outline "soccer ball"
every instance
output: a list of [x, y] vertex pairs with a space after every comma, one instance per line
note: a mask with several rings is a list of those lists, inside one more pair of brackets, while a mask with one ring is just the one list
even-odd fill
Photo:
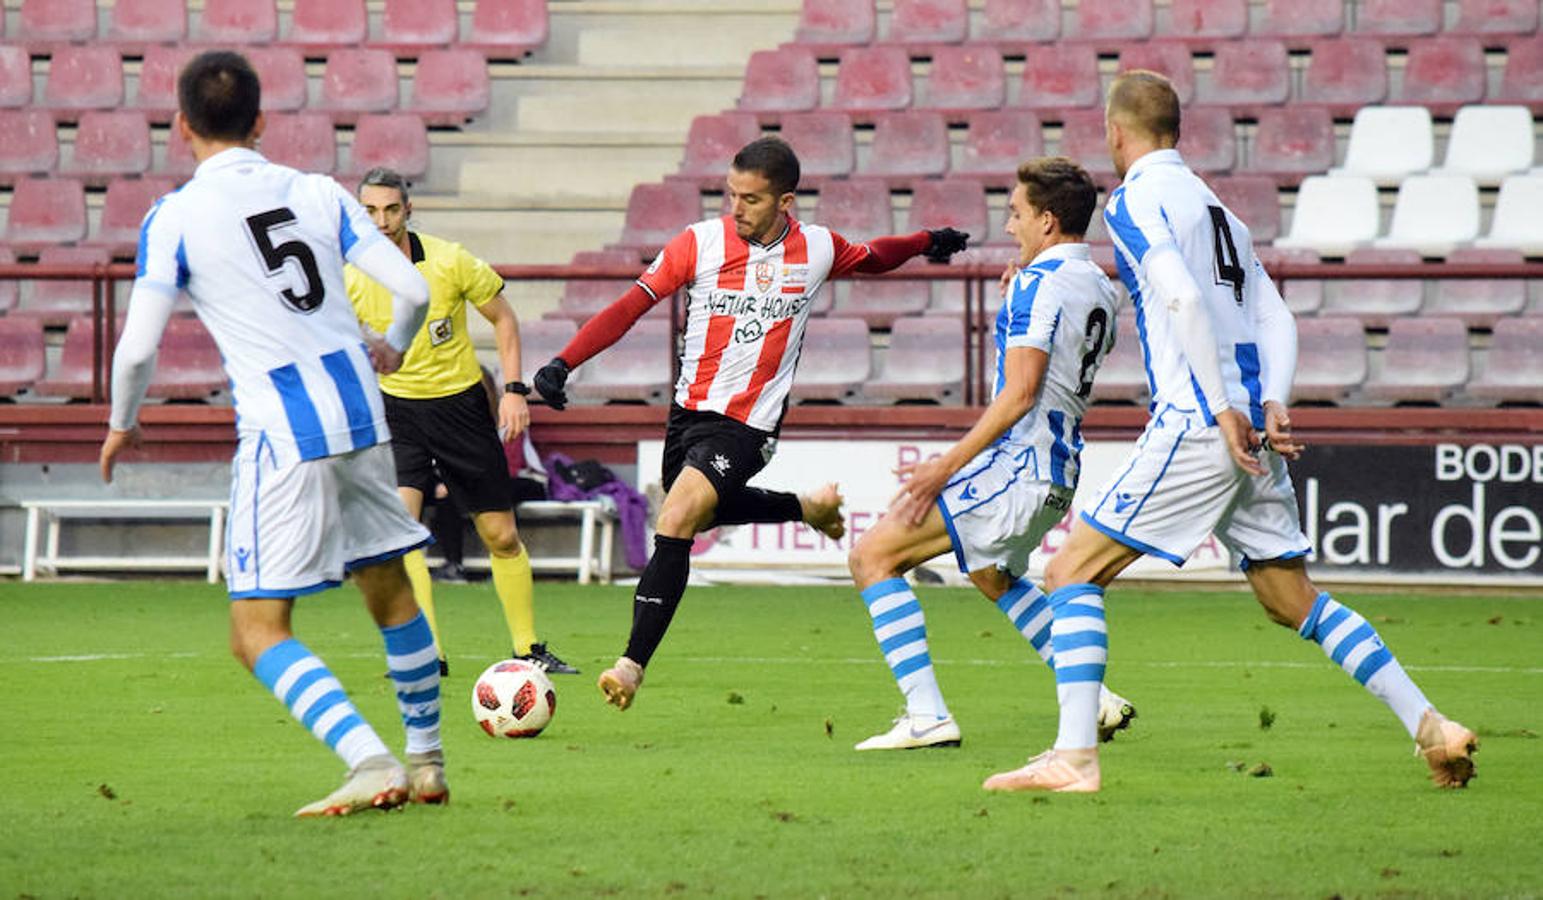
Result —
[[494, 737], [522, 738], [535, 737], [549, 724], [555, 710], [556, 698], [554, 686], [542, 668], [532, 663], [517, 659], [497, 662], [490, 666], [477, 678], [472, 690], [472, 708], [475, 718], [486, 733]]

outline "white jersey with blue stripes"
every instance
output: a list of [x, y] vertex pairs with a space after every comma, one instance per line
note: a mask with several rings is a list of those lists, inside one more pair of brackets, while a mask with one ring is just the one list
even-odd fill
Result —
[[1256, 317], [1263, 290], [1275, 291], [1254, 255], [1250, 231], [1184, 163], [1177, 150], [1149, 152], [1131, 165], [1121, 185], [1110, 194], [1104, 215], [1115, 248], [1118, 272], [1133, 301], [1153, 411], [1168, 407], [1199, 415], [1208, 426], [1215, 421], [1181, 347], [1165, 300], [1157, 298], [1146, 264], [1154, 254], [1172, 248], [1178, 251], [1199, 291], [1217, 343], [1218, 360], [1228, 402], [1235, 409], [1247, 412], [1255, 428], [1263, 428], [1261, 361]]
[[185, 293], [219, 347], [234, 397], [239, 438], [263, 443], [281, 464], [350, 452], [389, 440], [382, 402], [359, 324], [344, 285], [343, 266], [373, 242], [384, 240], [358, 202], [333, 180], [271, 163], [251, 149], [225, 149], [202, 163], [186, 186], [162, 198], [147, 214], [140, 231], [136, 288]]
[[1002, 391], [1005, 381], [1005, 355], [1009, 348], [1030, 347], [1043, 351], [1050, 357], [1037, 399], [1031, 409], [998, 440], [999, 449], [1012, 448], [1036, 479], [1071, 488], [1076, 487], [1083, 441], [1080, 427], [1098, 366], [1113, 346], [1118, 297], [1103, 270], [1092, 261], [1087, 243], [1059, 244], [1043, 250], [1014, 277], [995, 323], [996, 356], [992, 398]]

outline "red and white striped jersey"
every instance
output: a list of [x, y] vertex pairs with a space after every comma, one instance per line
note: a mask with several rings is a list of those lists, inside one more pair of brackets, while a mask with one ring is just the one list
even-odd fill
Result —
[[749, 243], [736, 235], [732, 216], [695, 223], [672, 239], [637, 282], [657, 302], [685, 286], [688, 298], [681, 366], [674, 399], [684, 409], [714, 411], [758, 429], [775, 433], [785, 410], [810, 310], [826, 280], [849, 273], [870, 254], [866, 245], [852, 244], [827, 228], [792, 220], [781, 238], [766, 245]]

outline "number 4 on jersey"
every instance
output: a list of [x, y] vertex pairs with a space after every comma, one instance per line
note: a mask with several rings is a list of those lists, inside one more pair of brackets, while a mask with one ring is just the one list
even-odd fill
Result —
[[1213, 226], [1214, 250], [1217, 284], [1231, 284], [1237, 305], [1242, 306], [1244, 298], [1245, 271], [1241, 264], [1234, 240], [1223, 207], [1213, 205], [1208, 207]]

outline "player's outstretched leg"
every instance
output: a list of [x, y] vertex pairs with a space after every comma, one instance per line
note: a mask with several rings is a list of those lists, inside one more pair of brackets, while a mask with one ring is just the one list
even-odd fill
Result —
[[858, 751], [907, 749], [960, 745], [961, 734], [944, 701], [930, 660], [923, 612], [913, 592], [903, 578], [897, 576], [874, 584], [861, 592], [872, 619], [875, 638], [905, 698], [906, 710], [888, 731], [868, 738], [854, 746]]
[[388, 668], [394, 683], [398, 704], [405, 727], [410, 799], [415, 802], [431, 804], [448, 803], [449, 791], [444, 772], [444, 760], [440, 736], [440, 675], [435, 654], [436, 647], [425, 616], [421, 614], [404, 624], [381, 628], [386, 647]]
[[833, 540], [838, 540], [844, 536], [846, 532], [844, 517], [841, 512], [844, 499], [835, 483], [829, 483], [808, 494], [799, 495], [803, 522]]

